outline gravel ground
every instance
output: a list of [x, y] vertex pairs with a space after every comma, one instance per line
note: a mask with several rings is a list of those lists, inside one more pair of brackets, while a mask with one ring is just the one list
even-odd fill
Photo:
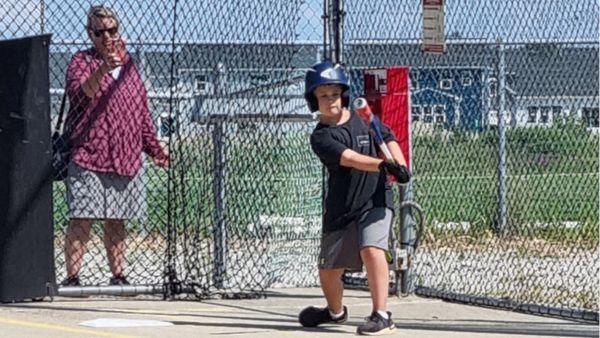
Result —
[[[600, 261], [597, 249], [545, 247], [537, 243], [533, 251], [531, 243], [514, 243], [510, 244], [496, 242], [477, 246], [455, 245], [451, 247], [421, 247], [414, 263], [416, 285], [448, 292], [503, 299], [552, 307], [598, 311]], [[307, 238], [280, 238], [276, 240], [252, 240], [229, 242], [224, 287], [232, 290], [315, 286], [319, 284], [315, 258], [318, 253], [318, 237]], [[163, 276], [166, 244], [162, 239], [145, 237], [129, 242], [126, 273], [133, 284], [161, 284], [165, 280]], [[209, 257], [214, 257], [214, 246], [206, 240], [197, 244], [177, 247], [179, 254], [174, 265], [178, 271], [189, 271], [178, 276], [182, 281], [197, 284], [199, 290], [211, 294], [219, 291], [215, 286], [214, 267]], [[87, 285], [105, 285], [110, 277], [102, 241], [95, 236], [90, 243], [82, 272], [82, 282]], [[57, 239], [57, 280], [64, 276], [64, 259], [58, 250], [62, 250], [62, 242]]]

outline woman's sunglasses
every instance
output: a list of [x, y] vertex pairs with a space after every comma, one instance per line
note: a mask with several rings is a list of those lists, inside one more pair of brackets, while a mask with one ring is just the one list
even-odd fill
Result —
[[118, 33], [118, 27], [111, 27], [113, 28], [101, 29], [97, 29], [99, 30], [92, 29], [92, 31], [95, 37], [99, 37], [101, 36], [106, 32], [112, 37], [116, 36]]

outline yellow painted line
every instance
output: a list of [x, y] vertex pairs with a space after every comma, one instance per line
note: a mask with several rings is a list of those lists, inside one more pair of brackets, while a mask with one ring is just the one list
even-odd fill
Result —
[[35, 322], [18, 320], [7, 318], [0, 317], [0, 323], [22, 327], [42, 329], [73, 333], [78, 334], [83, 334], [91, 336], [110, 337], [128, 338], [134, 336], [129, 336], [112, 333], [100, 332], [91, 330], [75, 328], [65, 326]]

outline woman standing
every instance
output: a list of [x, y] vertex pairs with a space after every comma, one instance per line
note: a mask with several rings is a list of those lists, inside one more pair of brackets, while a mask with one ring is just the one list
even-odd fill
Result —
[[169, 155], [159, 144], [147, 102], [147, 94], [135, 64], [126, 51], [119, 32], [120, 24], [118, 17], [109, 7], [95, 6], [88, 11], [86, 29], [92, 44], [92, 48], [76, 52], [67, 68], [66, 89], [70, 106], [65, 125], [70, 138], [72, 152], [66, 181], [70, 220], [66, 235], [65, 250], [67, 278], [60, 284], [66, 286], [80, 286], [79, 274], [93, 222], [99, 220], [104, 222], [104, 243], [112, 276], [109, 285], [129, 285], [123, 272], [126, 233], [125, 220], [139, 218], [144, 200], [143, 187], [139, 173], [142, 166], [142, 151], [152, 157], [156, 165], [166, 168], [169, 164]]

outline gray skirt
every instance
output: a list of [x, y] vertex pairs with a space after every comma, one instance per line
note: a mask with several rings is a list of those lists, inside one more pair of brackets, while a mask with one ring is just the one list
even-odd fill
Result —
[[67, 198], [70, 218], [93, 219], [143, 219], [145, 215], [146, 203], [146, 194], [141, 177], [142, 172], [132, 177], [109, 173], [101, 173], [82, 168], [71, 161], [68, 167], [68, 176], [65, 180], [67, 188]]

